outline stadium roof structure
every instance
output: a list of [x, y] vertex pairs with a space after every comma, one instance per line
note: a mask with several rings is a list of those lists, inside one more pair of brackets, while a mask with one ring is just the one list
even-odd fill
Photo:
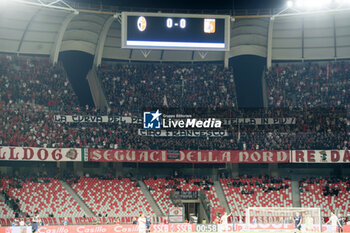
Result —
[[[331, 11], [321, 11], [308, 14], [287, 10], [283, 12], [271, 11], [254, 11], [238, 12], [217, 12], [224, 14], [232, 14], [231, 26], [230, 51], [226, 52], [220, 52], [157, 50], [125, 49], [121, 47], [121, 10], [136, 11], [138, 9], [123, 9], [122, 7], [108, 11], [84, 8], [80, 9], [75, 6], [58, 1], [49, 0], [58, 7], [49, 7], [44, 5], [23, 3], [28, 0], [0, 0], [0, 52], [9, 53], [50, 55], [52, 62], [57, 62], [59, 53], [63, 51], [77, 50], [95, 55], [94, 64], [99, 65], [102, 59], [109, 59], [143, 61], [170, 61], [185, 62], [222, 61], [234, 56], [245, 55], [255, 55], [267, 58], [268, 66], [272, 61], [289, 60], [326, 60], [350, 58], [350, 17], [349, 10], [340, 9]], [[50, 4], [46, 0], [46, 5]], [[207, 13], [203, 11], [197, 13]]]

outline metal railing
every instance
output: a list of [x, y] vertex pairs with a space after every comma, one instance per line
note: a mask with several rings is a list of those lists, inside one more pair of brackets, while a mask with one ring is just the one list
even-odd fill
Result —
[[183, 203], [176, 193], [174, 192], [176, 191], [171, 191], [170, 194], [170, 199], [176, 208], [177, 207], [184, 207]]
[[207, 214], [207, 218], [210, 222], [211, 217], [210, 219], [210, 212], [211, 214], [210, 207], [210, 202], [207, 197], [207, 196], [204, 191], [200, 191], [199, 196], [200, 201], [203, 206], [203, 207], [205, 211], [206, 216]]

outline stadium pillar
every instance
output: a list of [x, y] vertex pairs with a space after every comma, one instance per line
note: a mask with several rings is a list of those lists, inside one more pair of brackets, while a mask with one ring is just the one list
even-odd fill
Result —
[[278, 169], [278, 164], [268, 164], [268, 171], [270, 176], [273, 177], [277, 177], [279, 176]]
[[229, 57], [229, 52], [225, 52], [224, 63], [224, 67], [227, 68], [228, 68], [229, 64], [229, 60], [230, 56]]
[[77, 175], [82, 176], [84, 175], [83, 170], [83, 162], [74, 162], [73, 166], [74, 170], [74, 174]]
[[122, 163], [119, 163], [117, 162], [113, 164], [113, 166], [115, 170], [115, 175], [116, 177], [123, 176], [122, 171]]
[[12, 172], [12, 167], [2, 167], [1, 165], [0, 170], [0, 174], [2, 174], [6, 176], [12, 176], [13, 175]]
[[56, 37], [54, 45], [51, 51], [50, 52], [50, 59], [53, 64], [56, 64], [58, 60], [59, 54], [61, 47], [63, 38], [67, 28], [69, 24], [75, 15], [77, 15], [77, 13], [72, 13], [67, 16], [63, 22]]
[[238, 177], [239, 175], [239, 164], [237, 163], [228, 163], [226, 167], [231, 171], [231, 176], [234, 177]]
[[267, 68], [269, 69], [272, 65], [272, 38], [273, 32], [274, 18], [271, 17], [269, 23], [268, 30], [267, 47]]
[[63, 174], [65, 169], [67, 166], [66, 167], [66, 162], [57, 162], [57, 167], [59, 171], [60, 174]]
[[112, 16], [106, 20], [101, 31], [95, 51], [94, 61], [93, 64], [98, 67], [99, 66], [100, 66], [102, 59], [103, 51], [107, 35], [110, 28], [115, 18], [115, 16]]

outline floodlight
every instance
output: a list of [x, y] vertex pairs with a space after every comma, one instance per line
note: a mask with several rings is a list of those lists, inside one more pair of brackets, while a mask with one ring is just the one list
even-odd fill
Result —
[[[333, 0], [297, 0], [294, 2], [296, 7], [303, 10], [307, 10], [318, 9], [327, 8], [331, 7]], [[289, 1], [288, 0], [287, 4], [289, 8], [289, 4], [293, 4], [293, 2], [289, 3]], [[346, 1], [350, 1], [350, 0], [343, 0]], [[344, 1], [342, 0], [337, 0], [340, 1]]]
[[296, 5], [298, 8], [302, 8], [304, 5], [304, 1], [302, 0], [296, 0]]
[[336, 0], [336, 2], [339, 6], [343, 6], [346, 5], [350, 6], [350, 0]]
[[287, 3], [287, 7], [289, 8], [293, 7], [294, 3], [293, 5], [293, 1], [289, 0]]
[[305, 9], [309, 9], [322, 8], [323, 6], [323, 2], [320, 0], [307, 0], [305, 1], [304, 2], [304, 7]]

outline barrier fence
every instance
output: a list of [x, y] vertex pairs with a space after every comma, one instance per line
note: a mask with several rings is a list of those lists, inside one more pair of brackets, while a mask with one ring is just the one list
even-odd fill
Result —
[[[74, 225], [72, 226], [43, 226], [39, 227], [38, 232], [41, 233], [109, 233], [113, 232], [120, 233], [139, 233], [138, 229], [138, 225]], [[221, 232], [223, 229], [220, 228], [223, 226], [212, 224], [155, 224], [151, 226], [151, 232], [217, 232]], [[292, 231], [295, 227], [291, 224], [256, 224], [250, 226], [249, 231]], [[31, 227], [0, 227], [0, 233], [28, 233], [32, 232]], [[246, 231], [246, 224], [229, 224], [225, 231], [228, 232], [241, 232]], [[331, 225], [322, 225], [322, 232], [332, 232], [332, 228]], [[344, 225], [344, 232], [350, 232], [350, 225]]]

